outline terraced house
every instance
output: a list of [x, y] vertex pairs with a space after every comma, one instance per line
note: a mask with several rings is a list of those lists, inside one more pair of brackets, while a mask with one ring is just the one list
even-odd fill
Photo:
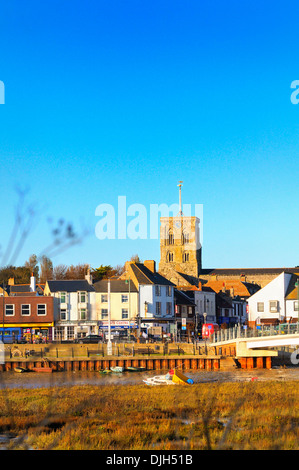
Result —
[[83, 337], [89, 334], [98, 333], [98, 324], [96, 314], [96, 305], [95, 290], [92, 284], [91, 278], [87, 275], [88, 280], [50, 280], [45, 283], [44, 295], [54, 297], [54, 322], [55, 322], [53, 338], [57, 341], [70, 340]]

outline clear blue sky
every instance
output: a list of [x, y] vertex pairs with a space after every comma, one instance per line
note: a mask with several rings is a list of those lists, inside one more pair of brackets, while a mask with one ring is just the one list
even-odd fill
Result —
[[183, 180], [183, 203], [203, 204], [203, 267], [274, 267], [299, 265], [298, 245], [299, 219], [298, 163], [299, 159], [299, 106], [291, 103], [291, 81], [299, 79], [298, 26], [298, 1], [251, 1], [108, 0], [71, 1], [61, 0], [11, 0], [0, 2], [0, 79], [5, 85], [5, 105], [0, 105], [0, 121], [1, 247], [5, 250], [13, 224], [17, 196], [15, 187], [30, 188], [27, 200], [35, 203], [40, 215], [19, 255], [17, 264], [21, 264], [33, 253], [39, 254], [50, 241], [49, 216], [55, 221], [64, 218], [80, 229], [82, 219], [91, 229], [91, 235], [80, 244], [52, 259], [54, 264], [90, 263], [94, 268], [102, 264], [120, 265], [137, 252], [142, 259], [159, 259], [159, 240], [97, 240], [94, 231], [97, 221], [94, 209], [103, 202], [116, 206], [118, 196], [127, 196], [127, 204], [140, 203], [149, 209], [150, 204], [171, 204], [178, 201], [177, 180]]

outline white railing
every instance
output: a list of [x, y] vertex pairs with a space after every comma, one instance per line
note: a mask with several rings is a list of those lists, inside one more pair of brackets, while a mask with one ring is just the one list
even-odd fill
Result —
[[211, 341], [212, 343], [232, 340], [240, 338], [246, 338], [281, 335], [299, 334], [299, 322], [297, 323], [282, 324], [275, 326], [261, 325], [260, 327], [252, 328], [248, 328], [241, 325], [237, 325], [225, 329], [221, 329], [213, 334], [211, 337]]

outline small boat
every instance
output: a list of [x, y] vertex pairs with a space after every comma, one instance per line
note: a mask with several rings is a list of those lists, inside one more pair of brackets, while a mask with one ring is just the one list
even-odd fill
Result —
[[52, 368], [50, 367], [35, 367], [31, 369], [32, 371], [36, 372], [51, 373], [52, 373]]
[[23, 367], [16, 367], [15, 366], [14, 371], [18, 373], [28, 372], [28, 369], [27, 369]]
[[190, 379], [187, 377], [182, 373], [175, 369], [173, 371], [172, 380], [174, 383], [181, 384], [192, 384], [194, 383], [192, 379]]
[[113, 372], [109, 369], [105, 369], [103, 370], [99, 370], [99, 372], [103, 374], [108, 374]]
[[175, 385], [175, 382], [173, 382], [171, 376], [168, 374], [164, 375], [163, 375], [151, 377], [148, 378], [143, 380], [143, 382], [147, 385]]
[[128, 366], [126, 370], [132, 372], [141, 372], [146, 370], [146, 368], [144, 367], [138, 367]]
[[124, 371], [124, 367], [120, 366], [116, 366], [114, 367], [110, 367], [110, 370], [113, 372], [120, 373]]

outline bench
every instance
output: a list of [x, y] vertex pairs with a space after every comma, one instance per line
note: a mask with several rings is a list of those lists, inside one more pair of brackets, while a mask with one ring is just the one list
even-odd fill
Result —
[[147, 355], [154, 354], [155, 350], [149, 347], [144, 347], [146, 348], [139, 348], [134, 350], [134, 352], [137, 356], [139, 354], [143, 355]]
[[174, 349], [168, 349], [168, 354], [185, 354], [185, 351], [179, 347], [178, 347]]

